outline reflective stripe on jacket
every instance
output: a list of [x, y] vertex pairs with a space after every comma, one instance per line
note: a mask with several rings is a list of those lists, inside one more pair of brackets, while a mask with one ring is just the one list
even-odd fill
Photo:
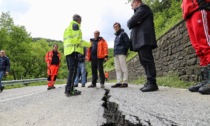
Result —
[[[107, 57], [108, 55], [108, 46], [106, 41], [102, 38], [101, 38], [97, 44], [97, 57], [98, 59]], [[91, 59], [91, 48], [88, 48], [86, 58], [86, 60], [90, 61]]]
[[[90, 47], [90, 42], [85, 42], [87, 41], [82, 40], [82, 33], [80, 28], [80, 24], [75, 21], [72, 21], [69, 26], [65, 29], [63, 38], [64, 46], [64, 54], [65, 56], [68, 55], [72, 54], [73, 52], [77, 52], [81, 54], [84, 54], [83, 49], [83, 47]], [[74, 30], [73, 28], [76, 24], [78, 28], [78, 30]]]

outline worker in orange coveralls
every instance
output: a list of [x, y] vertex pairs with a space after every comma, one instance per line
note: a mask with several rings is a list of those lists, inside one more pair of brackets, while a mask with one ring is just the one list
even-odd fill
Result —
[[53, 50], [51, 50], [46, 53], [45, 60], [47, 64], [47, 68], [48, 80], [48, 86], [47, 90], [54, 89], [55, 89], [54, 82], [55, 84], [56, 77], [58, 73], [59, 68], [61, 59], [60, 53], [58, 51], [58, 45], [56, 44], [53, 45]]

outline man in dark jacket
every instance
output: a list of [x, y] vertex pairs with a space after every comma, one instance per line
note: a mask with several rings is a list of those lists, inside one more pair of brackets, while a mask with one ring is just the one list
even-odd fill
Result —
[[0, 53], [0, 93], [3, 91], [4, 87], [1, 83], [1, 81], [4, 75], [6, 74], [7, 75], [9, 73], [10, 69], [10, 63], [9, 58], [5, 55], [5, 51], [3, 50], [1, 50]]
[[158, 89], [158, 87], [156, 81], [156, 69], [154, 60], [152, 52], [153, 49], [157, 47], [157, 44], [155, 34], [153, 18], [153, 13], [149, 7], [143, 3], [142, 4], [142, 0], [132, 0], [131, 4], [132, 8], [134, 11], [134, 15], [128, 20], [127, 25], [130, 30], [131, 28], [131, 34], [130, 38], [131, 50], [138, 52], [140, 62], [144, 68], [147, 79], [147, 81], [145, 85], [140, 90], [143, 92], [157, 91]]
[[[126, 58], [129, 47], [129, 38], [126, 32], [125, 33], [123, 28], [122, 30], [120, 23], [115, 22], [113, 26], [115, 31], [115, 35], [116, 35], [114, 42], [114, 60], [116, 75], [117, 79], [117, 83], [115, 85], [111, 86], [112, 88], [121, 87], [128, 87], [128, 82], [127, 84], [128, 78], [128, 71], [126, 62]], [[122, 76], [123, 74], [123, 78], [122, 80]]]

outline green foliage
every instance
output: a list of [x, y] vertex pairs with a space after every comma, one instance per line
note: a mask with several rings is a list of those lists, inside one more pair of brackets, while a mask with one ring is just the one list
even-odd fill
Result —
[[113, 53], [114, 49], [113, 48], [109, 48], [108, 51], [108, 62], [107, 60], [104, 64], [104, 71], [109, 71], [113, 69], [114, 69], [114, 59], [113, 55], [114, 51]]
[[[169, 0], [167, 5], [168, 5], [166, 9], [165, 5], [166, 1], [162, 1], [158, 3], [162, 3], [161, 6], [158, 7], [154, 5], [151, 7], [154, 13], [154, 17], [155, 29], [157, 38], [164, 34], [177, 23], [182, 20], [181, 5], [181, 0]], [[162, 9], [163, 8], [165, 9]]]
[[45, 55], [49, 50], [53, 49], [53, 46], [55, 43], [59, 45], [59, 52], [61, 53], [62, 59], [61, 66], [59, 70], [58, 78], [63, 78], [67, 76], [67, 69], [65, 59], [62, 52], [63, 52], [63, 44], [59, 41], [55, 41], [48, 39], [44, 39], [40, 38], [36, 39], [32, 39], [30, 35], [26, 30], [24, 26], [20, 26], [14, 25], [13, 19], [10, 16], [8, 12], [6, 13], [2, 13], [0, 19], [0, 51], [1, 49], [5, 50], [6, 54], [9, 58], [10, 59], [11, 67], [10, 74], [5, 78], [4, 79], [8, 80], [14, 79], [14, 80], [27, 78], [33, 78], [46, 77], [47, 71], [45, 59]]

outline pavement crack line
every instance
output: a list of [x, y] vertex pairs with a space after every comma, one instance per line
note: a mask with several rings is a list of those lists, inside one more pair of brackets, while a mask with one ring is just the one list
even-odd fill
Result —
[[[110, 102], [109, 99], [111, 96], [110, 94], [109, 96], [110, 91], [109, 89], [105, 89], [105, 93], [102, 99], [104, 101], [102, 105], [104, 108], [104, 112], [103, 116], [106, 120], [106, 123], [105, 123], [100, 126], [143, 126], [142, 120], [140, 119], [136, 116], [130, 115], [131, 116], [134, 118], [135, 118], [135, 123], [130, 122], [130, 121], [125, 118], [125, 114], [124, 116], [120, 110], [119, 112], [119, 105], [113, 102]], [[143, 122], [145, 122], [150, 126], [151, 126], [150, 122], [146, 121]]]
[[[104, 102], [103, 101], [102, 105], [104, 109], [104, 113], [103, 116], [106, 120], [106, 123], [105, 123], [100, 126], [143, 126], [147, 125], [148, 126], [152, 126], [150, 120], [145, 120], [139, 119], [139, 117], [134, 115], [128, 114], [129, 116], [130, 117], [134, 119], [135, 121], [132, 122], [126, 119], [125, 116], [125, 114], [124, 116], [120, 110], [119, 112], [119, 106], [118, 104], [114, 102], [110, 102], [109, 99], [111, 97], [109, 89], [105, 89], [105, 93], [102, 99]], [[147, 113], [151, 116], [156, 118], [162, 122], [162, 123], [167, 125], [167, 124], [171, 126], [178, 126], [178, 124], [171, 120], [158, 116], [157, 115], [146, 112]]]

